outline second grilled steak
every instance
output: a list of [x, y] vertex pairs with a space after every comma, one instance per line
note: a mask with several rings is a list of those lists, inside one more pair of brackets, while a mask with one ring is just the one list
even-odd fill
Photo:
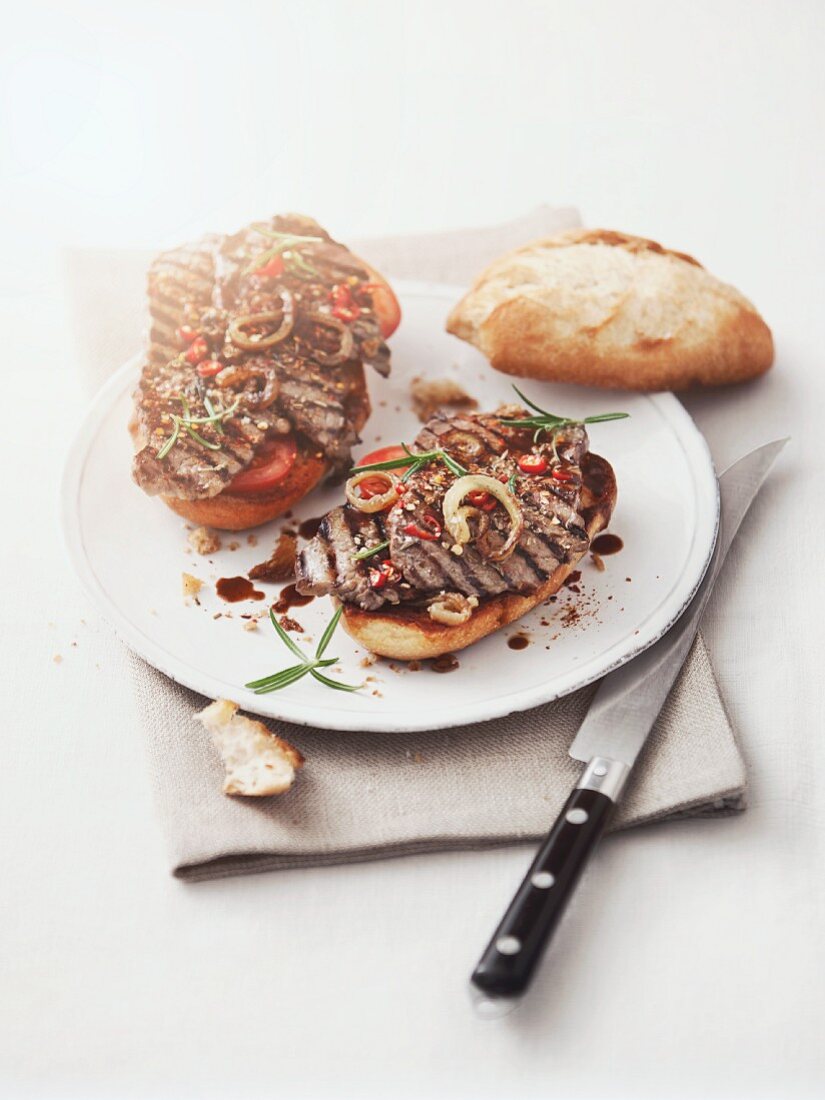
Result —
[[[440, 461], [430, 462], [408, 479], [396, 504], [387, 511], [367, 514], [350, 504], [334, 509], [324, 520], [317, 534], [299, 556], [296, 569], [298, 591], [308, 594], [331, 594], [368, 612], [399, 603], [422, 603], [442, 593], [455, 593], [480, 600], [506, 593], [529, 594], [538, 590], [559, 565], [576, 559], [587, 549], [588, 537], [580, 510], [583, 462], [588, 460], [588, 438], [583, 424], [569, 425], [554, 441], [533, 445], [531, 432], [505, 427], [500, 419], [523, 415], [523, 410], [508, 408], [496, 414], [436, 415], [423, 427], [411, 449], [414, 453], [445, 451], [470, 474], [484, 474], [506, 484], [524, 520], [516, 545], [500, 558], [512, 522], [508, 512], [492, 500], [474, 510], [474, 540], [459, 547], [448, 534], [443, 509], [445, 495], [458, 477]], [[544, 476], [525, 476], [517, 460], [527, 453], [547, 462]], [[381, 552], [359, 560], [355, 555], [385, 542], [389, 545]], [[391, 563], [388, 577], [380, 578], [381, 565]]]

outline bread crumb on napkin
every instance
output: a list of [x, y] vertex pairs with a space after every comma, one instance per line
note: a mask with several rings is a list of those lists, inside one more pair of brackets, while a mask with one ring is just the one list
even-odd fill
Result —
[[230, 700], [218, 699], [195, 715], [211, 735], [214, 744], [220, 753], [226, 774], [223, 789], [224, 794], [263, 797], [283, 793], [292, 786], [297, 771], [305, 761], [300, 752], [283, 739], [270, 732], [262, 722], [237, 714], [238, 705]]

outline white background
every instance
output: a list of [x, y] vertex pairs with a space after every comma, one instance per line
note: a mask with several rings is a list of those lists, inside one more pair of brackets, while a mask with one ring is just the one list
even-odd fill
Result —
[[[823, 1095], [823, 751], [823, 521], [820, 431], [825, 403], [821, 344], [825, 7], [811, 3], [380, 3], [91, 3], [6, 5], [0, 47], [0, 179], [3, 411], [2, 668], [4, 720], [0, 751], [0, 1096], [42, 1096], [800, 1097]], [[426, 857], [184, 886], [167, 875], [123, 653], [78, 591], [56, 534], [56, 493], [61, 458], [84, 405], [59, 281], [63, 245], [155, 246], [287, 208], [310, 211], [342, 238], [508, 220], [541, 201], [578, 204], [588, 223], [642, 233], [692, 253], [755, 300], [775, 330], [778, 366], [763, 383], [688, 399], [722, 466], [755, 442], [790, 431], [794, 441], [744, 529], [705, 625], [715, 667], [752, 770], [751, 810], [739, 819], [651, 828], [609, 840], [593, 864], [528, 1001], [503, 1021], [479, 1022], [467, 1008], [465, 977], [527, 861], [525, 849]]]

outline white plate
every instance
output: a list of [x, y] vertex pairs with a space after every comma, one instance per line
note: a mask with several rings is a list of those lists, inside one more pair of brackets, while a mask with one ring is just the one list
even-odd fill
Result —
[[[328, 652], [341, 658], [339, 677], [349, 682], [369, 681], [359, 693], [335, 692], [308, 678], [272, 695], [255, 696], [241, 685], [295, 662], [264, 618], [255, 632], [245, 631], [241, 615], [263, 611], [279, 589], [266, 584], [267, 602], [223, 603], [214, 591], [217, 578], [240, 575], [268, 556], [284, 520], [256, 530], [257, 546], [251, 547], [244, 534], [223, 536], [223, 549], [209, 560], [187, 552], [184, 521], [136, 487], [130, 477], [131, 447], [126, 428], [140, 357], [124, 365], [99, 394], [71, 450], [64, 477], [62, 502], [64, 529], [71, 557], [86, 590], [126, 643], [162, 672], [207, 696], [234, 698], [246, 711], [337, 730], [411, 731], [445, 727], [489, 719], [550, 701], [591, 682], [652, 644], [676, 620], [698, 586], [712, 553], [718, 521], [718, 487], [707, 445], [687, 413], [671, 394], [638, 395], [528, 382], [522, 388], [544, 408], [580, 416], [617, 409], [629, 412], [633, 419], [592, 426], [591, 447], [615, 466], [620, 498], [611, 528], [625, 542], [622, 552], [604, 559], [606, 570], [599, 573], [589, 556], [582, 563], [581, 594], [564, 589], [555, 602], [536, 609], [519, 622], [460, 653], [458, 670], [439, 675], [426, 664], [418, 672], [383, 660], [363, 669], [364, 652], [340, 629]], [[486, 410], [514, 397], [508, 378], [493, 371], [478, 352], [444, 332], [444, 317], [461, 292], [457, 288], [411, 283], [398, 285], [405, 320], [392, 342], [393, 375], [386, 382], [370, 371], [369, 382], [374, 411], [357, 454], [414, 437], [419, 425], [409, 408], [408, 387], [414, 375], [455, 376]], [[318, 599], [291, 612], [315, 642], [332, 612], [328, 599]], [[322, 514], [341, 500], [341, 489], [333, 487], [313, 493], [295, 512], [298, 520]], [[185, 605], [180, 588], [184, 569], [205, 580], [199, 605]], [[510, 649], [507, 639], [522, 631], [531, 641], [525, 650]]]

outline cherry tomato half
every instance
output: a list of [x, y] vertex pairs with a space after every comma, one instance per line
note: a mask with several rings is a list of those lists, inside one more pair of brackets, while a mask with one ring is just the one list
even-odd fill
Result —
[[278, 485], [287, 475], [294, 465], [297, 457], [297, 444], [294, 436], [290, 434], [266, 445], [247, 468], [239, 473], [229, 484], [228, 491], [243, 494], [264, 492]]
[[385, 279], [369, 265], [365, 265], [370, 275], [370, 281], [361, 288], [369, 293], [372, 301], [372, 307], [376, 314], [382, 336], [385, 340], [397, 329], [401, 319], [401, 308], [395, 294]]
[[278, 277], [282, 275], [285, 267], [282, 255], [277, 255], [272, 258], [264, 265], [253, 272], [253, 274], [259, 277]]
[[[357, 462], [358, 467], [389, 461], [400, 458], [405, 458], [407, 454], [403, 447], [399, 445], [394, 445], [377, 449], [360, 458]], [[403, 472], [404, 466], [399, 466], [393, 470], [399, 473]]]

